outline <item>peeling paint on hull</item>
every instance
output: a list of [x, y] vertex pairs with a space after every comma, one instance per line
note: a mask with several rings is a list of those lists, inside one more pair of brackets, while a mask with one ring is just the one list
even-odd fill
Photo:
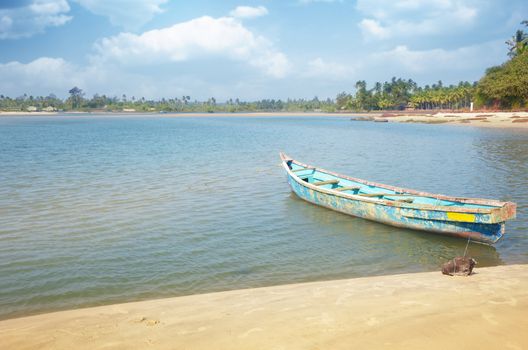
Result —
[[[288, 182], [293, 192], [299, 197], [311, 203], [350, 215], [398, 227], [424, 231], [465, 238], [471, 237], [471, 240], [489, 244], [497, 242], [503, 235], [505, 231], [505, 220], [501, 221], [499, 216], [492, 211], [474, 210], [470, 213], [465, 209], [452, 208], [448, 210], [443, 210], [444, 207], [422, 209], [417, 205], [407, 205], [399, 203], [390, 203], [384, 200], [366, 199], [357, 199], [357, 196], [343, 195], [327, 189], [317, 187], [301, 180], [294, 172], [290, 171], [288, 165], [283, 161], [288, 174]], [[511, 217], [515, 215], [515, 205], [513, 209], [503, 210], [498, 213], [507, 211]], [[285, 161], [285, 156], [281, 155]], [[508, 212], [513, 210], [513, 214]]]

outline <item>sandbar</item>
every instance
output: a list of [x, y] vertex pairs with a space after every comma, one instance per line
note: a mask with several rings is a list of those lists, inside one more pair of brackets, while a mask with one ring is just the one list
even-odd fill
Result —
[[370, 118], [374, 121], [379, 121], [381, 120], [389, 122], [410, 123], [439, 124], [462, 125], [489, 128], [498, 128], [519, 129], [528, 130], [528, 112], [435, 112], [428, 113], [425, 111], [419, 111], [407, 112], [385, 113]]
[[0, 321], [0, 342], [4, 349], [234, 349], [480, 349], [528, 349], [528, 265], [510, 265], [487, 268], [477, 268], [474, 275], [467, 277], [453, 277], [434, 272], [360, 278], [288, 285], [213, 293], [65, 311]]

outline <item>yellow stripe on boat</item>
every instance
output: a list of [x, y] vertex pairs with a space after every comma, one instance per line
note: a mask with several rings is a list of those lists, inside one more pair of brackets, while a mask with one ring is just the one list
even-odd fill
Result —
[[475, 222], [475, 215], [473, 214], [462, 213], [454, 212], [447, 212], [447, 216], [448, 220], [452, 221], [463, 222]]

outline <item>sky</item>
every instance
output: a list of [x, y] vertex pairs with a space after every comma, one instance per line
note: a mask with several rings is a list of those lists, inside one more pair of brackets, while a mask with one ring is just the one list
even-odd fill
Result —
[[74, 85], [84, 90], [86, 98], [97, 94], [153, 99], [191, 96], [192, 100], [204, 100], [214, 96], [218, 101], [239, 98], [245, 100], [298, 98], [333, 98], [342, 91], [353, 92], [356, 80], [366, 80], [370, 88], [377, 81], [385, 81], [395, 77], [410, 78], [422, 85], [435, 83], [441, 79], [445, 85], [466, 81], [478, 81], [488, 67], [503, 63], [507, 58], [506, 41], [521, 27], [520, 22], [528, 17], [528, 0], [518, 0], [221, 0], [0, 0], [0, 94], [15, 97], [23, 95], [46, 96], [52, 93], [64, 98]]

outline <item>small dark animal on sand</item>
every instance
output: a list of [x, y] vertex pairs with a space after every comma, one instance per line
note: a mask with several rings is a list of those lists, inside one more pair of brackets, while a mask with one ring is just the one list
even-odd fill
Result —
[[455, 257], [455, 258], [442, 265], [442, 274], [453, 276], [454, 275], [467, 276], [471, 275], [474, 267], [478, 262], [472, 258], [460, 257]]

